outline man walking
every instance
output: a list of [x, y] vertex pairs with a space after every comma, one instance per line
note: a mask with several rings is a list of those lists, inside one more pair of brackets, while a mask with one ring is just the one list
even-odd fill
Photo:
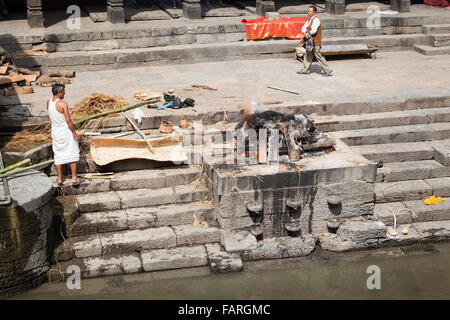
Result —
[[322, 26], [320, 21], [316, 14], [317, 14], [317, 8], [314, 6], [310, 6], [308, 9], [308, 14], [309, 18], [302, 28], [302, 32], [307, 39], [313, 37], [314, 43], [313, 50], [309, 52], [306, 49], [304, 60], [303, 58], [304, 69], [296, 73], [301, 74], [309, 74], [313, 58], [315, 56], [317, 61], [318, 61], [324, 72], [324, 76], [332, 76], [332, 71], [322, 54], [320, 52], [322, 37]]
[[54, 154], [55, 165], [58, 177], [57, 182], [58, 186], [61, 187], [63, 182], [62, 177], [62, 165], [70, 162], [70, 166], [72, 175], [72, 185], [76, 187], [80, 185], [80, 180], [77, 176], [77, 163], [79, 160], [79, 152], [78, 137], [70, 116], [67, 102], [63, 101], [65, 94], [65, 86], [61, 84], [56, 84], [52, 86], [53, 97], [47, 103], [47, 110], [51, 121], [52, 137], [52, 146]]

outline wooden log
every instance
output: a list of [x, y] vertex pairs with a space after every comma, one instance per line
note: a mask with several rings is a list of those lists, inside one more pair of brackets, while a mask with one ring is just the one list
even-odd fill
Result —
[[61, 77], [74, 78], [75, 76], [75, 71], [65, 70], [50, 70], [52, 71], [48, 71], [47, 74], [48, 75], [51, 77]]
[[12, 76], [4, 77], [0, 78], [0, 85], [3, 86], [12, 85], [13, 83], [17, 83], [24, 82], [25, 80], [25, 78], [23, 76], [19, 75], [17, 76]]
[[36, 84], [43, 87], [51, 87], [52, 85], [57, 83], [66, 85], [67, 84], [71, 84], [71, 80], [67, 78], [51, 78], [51, 77], [47, 75], [43, 75], [38, 79]]
[[5, 96], [14, 96], [19, 95], [30, 94], [34, 93], [34, 91], [33, 87], [29, 87], [11, 86], [13, 87], [9, 87], [4, 90], [5, 94]]
[[35, 82], [38, 76], [37, 74], [33, 74], [29, 75], [25, 75], [23, 76], [25, 79], [25, 85], [30, 86], [32, 82]]
[[16, 67], [16, 70], [20, 73], [24, 75], [37, 75], [37, 77], [39, 77], [41, 73], [41, 72], [37, 70], [38, 71], [34, 71], [27, 68]]
[[5, 64], [5, 65], [0, 66], [0, 75], [6, 75], [8, 70], [9, 64]]

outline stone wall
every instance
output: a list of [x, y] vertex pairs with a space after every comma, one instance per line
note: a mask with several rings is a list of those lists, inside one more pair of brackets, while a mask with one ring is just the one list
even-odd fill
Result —
[[[8, 183], [11, 191], [12, 205], [0, 207], [0, 297], [10, 296], [40, 285], [46, 280], [45, 276], [50, 267], [50, 259], [53, 247], [52, 208], [53, 190], [51, 180], [44, 174], [38, 171], [34, 171], [11, 177]], [[3, 185], [0, 183], [0, 194], [3, 199]]]

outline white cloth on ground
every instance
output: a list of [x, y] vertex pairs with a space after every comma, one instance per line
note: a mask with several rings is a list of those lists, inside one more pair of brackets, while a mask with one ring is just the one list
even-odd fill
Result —
[[59, 99], [57, 99], [54, 101], [50, 100], [49, 102], [48, 113], [51, 121], [52, 129], [52, 147], [54, 154], [55, 165], [65, 164], [79, 161], [79, 147], [78, 143], [73, 136], [72, 132], [69, 128], [65, 119], [64, 115], [57, 111], [56, 104]]

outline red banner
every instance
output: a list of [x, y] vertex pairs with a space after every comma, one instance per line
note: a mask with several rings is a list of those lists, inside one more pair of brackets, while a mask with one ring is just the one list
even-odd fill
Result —
[[280, 20], [267, 21], [265, 17], [261, 17], [259, 18], [250, 20], [244, 19], [240, 22], [245, 23], [246, 27], [247, 40], [265, 39], [273, 37], [274, 38], [303, 39], [303, 36], [301, 30], [304, 24], [308, 19], [308, 17], [280, 17]]
[[424, 0], [424, 3], [427, 5], [441, 7], [449, 7], [449, 3], [445, 0]]

